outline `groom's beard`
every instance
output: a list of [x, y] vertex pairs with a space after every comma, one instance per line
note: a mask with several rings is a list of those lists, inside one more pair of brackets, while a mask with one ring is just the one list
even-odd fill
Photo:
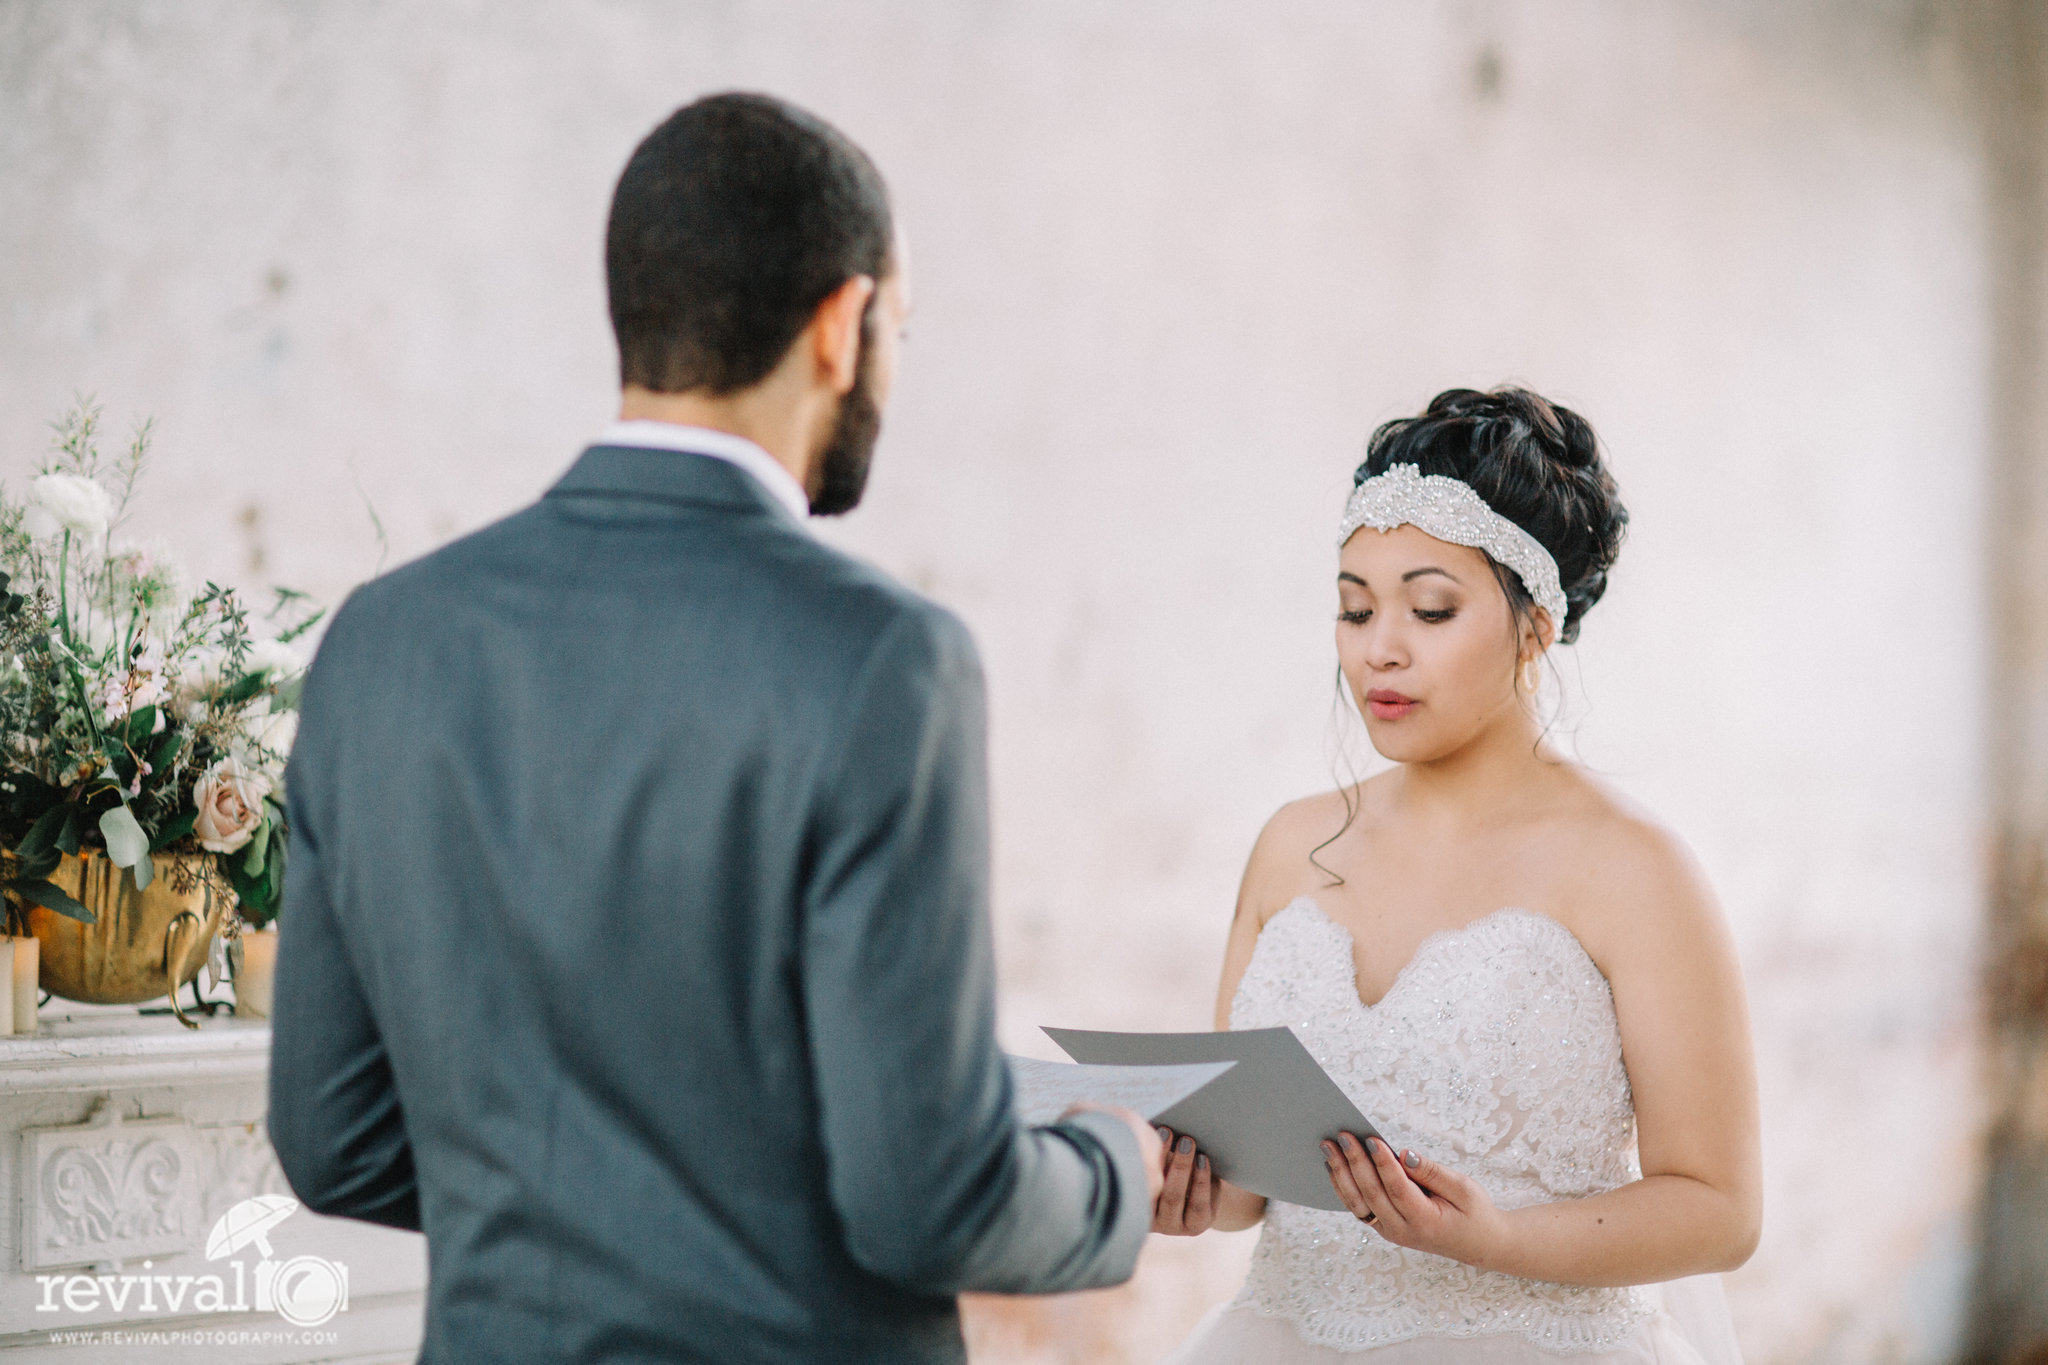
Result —
[[813, 466], [809, 496], [811, 513], [816, 516], [837, 516], [854, 509], [862, 499], [881, 425], [881, 411], [872, 391], [871, 355], [869, 315], [864, 314], [853, 387], [842, 397], [832, 433]]

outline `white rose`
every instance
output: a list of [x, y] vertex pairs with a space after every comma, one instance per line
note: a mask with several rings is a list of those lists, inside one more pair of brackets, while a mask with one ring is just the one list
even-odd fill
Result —
[[269, 779], [248, 771], [240, 761], [231, 757], [213, 763], [195, 786], [194, 797], [197, 813], [193, 832], [202, 848], [217, 853], [232, 853], [246, 846], [263, 820], [263, 802], [273, 789]]
[[29, 532], [39, 538], [53, 538], [62, 531], [68, 531], [88, 539], [95, 539], [105, 535], [114, 512], [113, 498], [100, 484], [86, 477], [57, 473], [41, 475], [29, 483]]
[[304, 654], [292, 645], [276, 639], [265, 639], [250, 644], [246, 665], [248, 673], [269, 672], [274, 681], [291, 677], [304, 670], [307, 664]]

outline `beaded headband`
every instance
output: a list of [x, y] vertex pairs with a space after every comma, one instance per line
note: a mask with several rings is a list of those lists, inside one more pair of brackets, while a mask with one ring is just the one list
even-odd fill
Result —
[[1517, 575], [1535, 603], [1550, 615], [1554, 632], [1563, 630], [1568, 608], [1555, 559], [1532, 535], [1488, 506], [1467, 483], [1444, 476], [1424, 476], [1415, 464], [1398, 464], [1357, 484], [1350, 496], [1340, 525], [1339, 548], [1359, 529], [1368, 525], [1384, 533], [1406, 523], [1440, 540], [1482, 550]]

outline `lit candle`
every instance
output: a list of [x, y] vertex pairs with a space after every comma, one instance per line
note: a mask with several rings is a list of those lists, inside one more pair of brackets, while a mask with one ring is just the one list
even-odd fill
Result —
[[278, 936], [276, 932], [245, 930], [240, 938], [241, 954], [234, 978], [237, 1017], [269, 1018], [272, 1006], [274, 975]]
[[11, 993], [11, 1031], [18, 1034], [34, 1034], [38, 1030], [39, 972], [39, 940], [31, 935], [7, 940], [12, 950]]

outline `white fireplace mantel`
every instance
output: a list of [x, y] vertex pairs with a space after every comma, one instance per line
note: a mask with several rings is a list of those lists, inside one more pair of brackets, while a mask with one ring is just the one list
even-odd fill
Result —
[[[0, 1037], [0, 1361], [122, 1362], [282, 1365], [304, 1361], [409, 1362], [418, 1350], [426, 1276], [424, 1245], [420, 1237], [287, 1208], [290, 1193], [264, 1132], [270, 1031], [263, 1021], [218, 1018], [188, 1030], [168, 1016], [51, 1003], [35, 1036]], [[346, 1285], [347, 1306], [319, 1325], [298, 1325], [259, 1298], [277, 1275], [309, 1274]], [[233, 1237], [208, 1239], [229, 1209], [261, 1195], [271, 1223], [261, 1239], [231, 1248]]]

